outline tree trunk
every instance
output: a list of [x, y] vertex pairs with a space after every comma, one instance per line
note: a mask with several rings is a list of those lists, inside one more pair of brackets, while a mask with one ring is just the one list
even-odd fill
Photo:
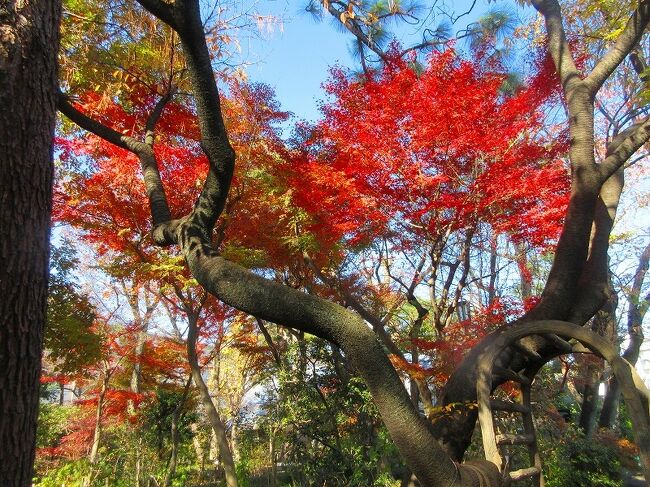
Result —
[[183, 415], [182, 410], [188, 395], [191, 382], [191, 375], [186, 383], [183, 395], [172, 415], [171, 432], [171, 449], [170, 456], [164, 481], [164, 487], [170, 487], [177, 468], [178, 458], [178, 448], [180, 439], [179, 428], [179, 423]]
[[232, 423], [230, 435], [231, 439], [231, 447], [233, 459], [235, 463], [239, 462], [240, 458], [239, 443], [239, 433], [237, 425], [237, 419], [235, 416]]
[[[150, 301], [148, 294], [148, 289], [144, 289], [145, 308], [144, 313], [141, 311], [139, 301], [140, 295], [138, 286], [134, 283], [129, 287], [126, 282], [122, 282], [122, 286], [131, 310], [137, 331], [137, 338], [134, 352], [134, 365], [131, 376], [130, 388], [133, 393], [141, 394], [142, 370], [142, 366], [141, 362], [148, 336], [148, 326], [157, 305], [157, 301]], [[132, 410], [134, 410], [132, 402], [130, 406]]]
[[579, 426], [585, 434], [586, 438], [591, 438], [593, 432], [594, 420], [596, 412], [598, 399], [598, 389], [599, 383], [598, 379], [602, 373], [601, 368], [592, 364], [588, 366], [585, 375], [585, 384], [582, 393], [583, 398], [582, 401], [581, 412], [579, 420]]
[[178, 431], [178, 423], [180, 414], [176, 414], [176, 412], [172, 415], [171, 434], [171, 451], [169, 463], [166, 474], [164, 482], [164, 487], [170, 487], [177, 467], [178, 451], [179, 436]]
[[32, 484], [39, 391], [43, 329], [46, 317], [49, 247], [49, 228], [53, 174], [52, 151], [56, 109], [57, 75], [56, 60], [59, 38], [60, 0], [33, 0], [31, 1], [5, 1], [0, 4], [0, 135], [0, 290], [0, 425], [0, 485], [10, 487], [27, 486]]
[[101, 389], [98, 398], [97, 403], [94, 434], [93, 441], [89, 457], [89, 462], [94, 465], [97, 462], [99, 449], [101, 442], [103, 430], [102, 419], [106, 393], [110, 376], [107, 374], [103, 380]]
[[102, 419], [105, 402], [105, 398], [110, 379], [110, 373], [107, 371], [102, 381], [100, 392], [98, 396], [97, 402], [93, 440], [90, 452], [89, 453], [88, 460], [91, 465], [91, 468], [88, 474], [84, 479], [82, 485], [84, 487], [89, 487], [91, 484], [95, 473], [92, 467], [97, 463], [99, 456], [99, 447], [100, 447], [103, 435], [103, 428]]
[[202, 376], [197, 354], [196, 349], [196, 344], [198, 333], [198, 327], [197, 318], [188, 314], [188, 322], [189, 326], [188, 331], [187, 345], [188, 359], [190, 366], [193, 380], [199, 392], [201, 399], [217, 441], [219, 449], [219, 455], [225, 471], [226, 483], [228, 487], [237, 487], [237, 481], [234, 462], [229, 444], [227, 438], [226, 429], [213, 402], [208, 388]]
[[278, 483], [277, 478], [277, 466], [275, 446], [275, 438], [272, 432], [269, 436], [269, 455], [271, 463], [270, 476], [269, 487], [277, 487]]
[[[650, 242], [645, 248], [639, 260], [629, 298], [628, 321], [627, 326], [630, 340], [628, 346], [622, 356], [632, 364], [636, 365], [644, 338], [642, 322], [650, 304], [650, 294], [641, 299], [641, 292], [650, 264]], [[611, 428], [615, 421], [620, 400], [621, 389], [616, 379], [612, 377], [604, 399], [599, 422], [599, 427]]]
[[136, 457], [135, 462], [135, 470], [134, 487], [141, 487], [142, 469], [142, 462], [141, 460], [142, 442], [140, 438], [138, 440], [138, 445], [135, 453]]
[[196, 423], [192, 423], [190, 426], [192, 433], [192, 441], [197, 461], [201, 466], [200, 471], [202, 479], [202, 476], [205, 464], [205, 458], [206, 454], [204, 446], [201, 443], [198, 436], [199, 434], [199, 429]]

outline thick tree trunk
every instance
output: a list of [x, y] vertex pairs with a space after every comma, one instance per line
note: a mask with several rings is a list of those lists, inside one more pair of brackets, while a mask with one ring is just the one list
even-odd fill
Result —
[[56, 108], [57, 75], [56, 62], [59, 38], [60, 0], [13, 1], [0, 3], [0, 263], [0, 429], [0, 483], [3, 487], [27, 486], [32, 484], [36, 424], [37, 420], [43, 328], [46, 314], [49, 248], [49, 227], [53, 171], [52, 150]]

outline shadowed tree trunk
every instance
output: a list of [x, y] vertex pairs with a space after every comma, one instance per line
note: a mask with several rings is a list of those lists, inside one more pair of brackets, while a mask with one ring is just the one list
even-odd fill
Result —
[[0, 486], [19, 487], [31, 485], [32, 481], [39, 389], [43, 328], [46, 318], [49, 247], [49, 228], [53, 171], [52, 151], [56, 106], [57, 78], [56, 60], [59, 40], [58, 29], [61, 2], [55, 0], [34, 0], [30, 1], [3, 1], [0, 6], [0, 297]]
[[[650, 262], [650, 244], [647, 244], [641, 256], [635, 274], [629, 298], [629, 306], [627, 320], [628, 333], [630, 340], [628, 346], [622, 356], [632, 364], [636, 364], [644, 338], [642, 322], [650, 304], [650, 293], [643, 298], [641, 293]], [[620, 386], [615, 378], [611, 378], [605, 397], [599, 420], [599, 427], [611, 428], [615, 422], [621, 393]]]
[[[582, 392], [583, 397], [579, 422], [579, 426], [583, 430], [587, 437], [591, 437], [595, 424], [595, 419], [598, 403], [598, 389], [602, 379], [603, 367], [602, 363], [593, 360], [593, 357], [587, 357], [588, 363], [584, 375], [584, 379], [585, 383]], [[611, 274], [609, 280], [609, 297], [606, 303], [594, 318], [592, 326], [593, 331], [606, 338], [612, 343], [616, 343], [616, 330], [617, 326], [616, 317], [616, 311], [618, 303], [618, 298], [611, 283]]]
[[163, 483], [163, 487], [170, 487], [173, 479], [175, 475], [178, 462], [178, 448], [180, 439], [179, 424], [183, 416], [183, 408], [188, 395], [192, 379], [191, 374], [187, 381], [181, 398], [174, 410], [172, 416], [171, 429], [170, 433], [171, 439], [171, 449], [167, 469]]

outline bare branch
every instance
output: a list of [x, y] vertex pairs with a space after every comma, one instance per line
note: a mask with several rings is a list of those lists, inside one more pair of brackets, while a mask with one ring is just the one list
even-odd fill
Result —
[[256, 323], [257, 323], [260, 330], [261, 331], [266, 342], [273, 355], [276, 365], [281, 366], [281, 358], [278, 350], [274, 343], [270, 334], [265, 325], [263, 320], [259, 319], [256, 319]]
[[390, 353], [404, 359], [402, 352], [392, 340], [386, 330], [384, 321], [369, 310], [354, 296], [347, 290], [337, 286], [335, 282], [323, 273], [306, 253], [303, 257], [305, 262], [320, 280], [343, 297], [349, 306], [361, 316], [364, 320], [370, 324], [382, 343]]
[[80, 127], [121, 148], [138, 155], [151, 149], [144, 144], [132, 137], [124, 135], [84, 114], [72, 105], [66, 95], [60, 92], [58, 98], [58, 110]]
[[157, 102], [153, 110], [147, 119], [145, 126], [145, 142], [149, 147], [153, 147], [155, 126], [162, 115], [164, 109], [173, 97], [176, 91], [176, 87], [172, 86], [168, 92]]

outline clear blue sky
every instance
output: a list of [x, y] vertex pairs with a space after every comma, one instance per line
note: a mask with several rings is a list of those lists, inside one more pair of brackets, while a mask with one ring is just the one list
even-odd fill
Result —
[[[309, 13], [303, 11], [307, 0], [265, 0], [258, 3], [255, 8], [261, 13], [274, 15], [283, 19], [282, 29], [277, 27], [262, 38], [242, 39], [243, 57], [257, 62], [247, 68], [247, 73], [251, 81], [264, 82], [274, 87], [283, 109], [294, 113], [297, 117], [312, 120], [318, 117], [317, 100], [322, 97], [321, 84], [327, 79], [329, 67], [338, 64], [358, 68], [348, 51], [348, 46], [353, 36], [346, 32], [342, 32], [333, 25], [331, 16], [325, 15], [322, 22], [316, 22]], [[415, 27], [404, 24], [397, 33], [405, 45], [414, 44], [422, 37]], [[478, 0], [471, 14], [463, 18], [462, 26], [474, 21], [492, 5], [485, 0]], [[467, 0], [453, 2], [449, 1], [456, 13], [466, 11], [472, 2]], [[511, 2], [500, 2], [496, 5], [506, 5]]]

